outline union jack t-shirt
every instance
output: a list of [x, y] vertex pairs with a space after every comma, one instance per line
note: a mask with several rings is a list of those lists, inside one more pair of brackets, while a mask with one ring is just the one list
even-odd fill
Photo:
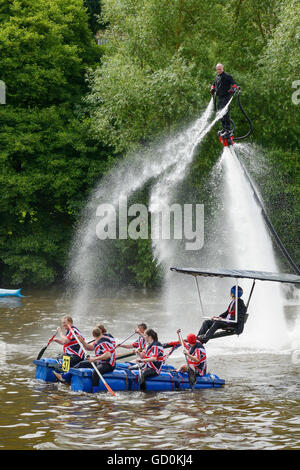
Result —
[[[63, 346], [63, 350], [64, 354], [69, 355], [74, 355], [78, 356], [81, 358], [85, 357], [84, 356], [84, 352], [82, 348], [79, 345], [75, 337], [70, 328], [70, 330], [67, 331], [65, 336], [68, 338], [69, 342], [64, 345]], [[77, 336], [79, 336], [83, 337], [77, 327], [73, 326], [72, 327], [72, 328]]]
[[104, 364], [107, 363], [111, 365], [113, 367], [115, 364], [115, 351], [116, 343], [114, 338], [110, 335], [105, 335], [107, 336], [102, 336], [99, 341], [95, 342], [94, 343], [94, 348], [95, 356], [100, 356], [106, 352], [110, 352], [111, 354], [110, 358], [108, 359], [96, 361], [100, 364]]
[[146, 341], [143, 336], [140, 335], [138, 339], [134, 342], [132, 343], [132, 347], [135, 348], [142, 349], [142, 350], [146, 348], [147, 344]]
[[155, 361], [147, 362], [145, 364], [146, 368], [150, 368], [154, 369], [157, 373], [158, 374], [160, 374], [162, 366], [164, 362], [164, 350], [162, 345], [158, 342], [154, 342], [148, 346], [144, 352], [144, 358], [153, 358], [153, 356], [156, 360]]
[[206, 358], [206, 351], [203, 345], [199, 342], [198, 342], [190, 348], [189, 353], [191, 355], [194, 357], [194, 360], [188, 358], [188, 364], [193, 365], [199, 374], [201, 376], [206, 374], [207, 363]]

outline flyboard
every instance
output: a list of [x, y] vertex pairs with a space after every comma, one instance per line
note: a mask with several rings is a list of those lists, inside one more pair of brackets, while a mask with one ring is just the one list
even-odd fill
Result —
[[[226, 137], [222, 137], [221, 132], [221, 131], [218, 132], [218, 136], [221, 143], [224, 147], [229, 147], [233, 146], [235, 142], [240, 141], [247, 138], [252, 133], [253, 129], [252, 121], [251, 120], [245, 111], [241, 103], [241, 97], [240, 99], [241, 91], [241, 87], [237, 87], [237, 91], [236, 91], [234, 96], [237, 96], [238, 103], [241, 111], [242, 113], [245, 117], [248, 122], [249, 126], [249, 130], [248, 131], [245, 135], [236, 137], [234, 136], [236, 128], [236, 127], [233, 121], [231, 119], [232, 128], [230, 132]], [[216, 96], [214, 96], [214, 100], [215, 110], [216, 108]]]

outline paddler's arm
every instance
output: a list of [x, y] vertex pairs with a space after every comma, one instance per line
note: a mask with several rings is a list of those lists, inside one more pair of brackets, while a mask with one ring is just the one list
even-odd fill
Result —
[[136, 356], [137, 354], [139, 357], [137, 360], [140, 358], [143, 359], [145, 355], [145, 354], [144, 350], [139, 349], [135, 349]]
[[105, 360], [110, 359], [111, 355], [112, 354], [108, 351], [105, 352], [105, 353], [99, 356], [90, 356], [86, 359], [90, 362], [95, 362], [101, 360]]
[[145, 362], [143, 363], [150, 362], [154, 362], [158, 360], [159, 359], [155, 356], [152, 356], [148, 358], [139, 358], [135, 361], [138, 362]]
[[116, 347], [117, 348], [119, 347], [127, 349], [131, 349], [133, 348], [132, 344], [117, 344]]
[[83, 338], [84, 337], [78, 336], [78, 338], [80, 342], [85, 348], [86, 349], [93, 352], [94, 348], [93, 344], [90, 344], [86, 342]]
[[62, 331], [61, 327], [58, 327], [57, 330], [57, 332], [60, 337], [61, 338], [54, 338], [54, 340], [53, 341], [61, 345], [67, 344], [70, 340], [62, 333]]
[[183, 353], [191, 360], [196, 363], [199, 361], [198, 358], [197, 358], [194, 356], [190, 354], [189, 354], [187, 350], [184, 350]]

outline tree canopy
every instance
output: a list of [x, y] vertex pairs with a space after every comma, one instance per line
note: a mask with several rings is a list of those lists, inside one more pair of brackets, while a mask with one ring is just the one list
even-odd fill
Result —
[[[62, 280], [72, 236], [88, 195], [101, 176], [108, 172], [116, 161], [161, 135], [166, 135], [198, 116], [209, 100], [209, 88], [215, 74], [215, 63], [222, 62], [241, 87], [243, 104], [254, 124], [254, 131], [251, 142], [262, 149], [268, 170], [266, 175], [253, 174], [264, 198], [274, 225], [296, 262], [300, 265], [300, 251], [298, 236], [300, 229], [299, 110], [300, 93], [299, 24], [300, 4], [295, 0], [221, 0], [209, 3], [196, 0], [0, 0], [0, 79], [6, 83], [6, 104], [0, 106], [0, 179], [1, 189], [0, 212], [0, 282], [12, 285], [22, 284], [40, 285]], [[152, 261], [150, 245], [145, 239], [118, 246], [115, 267], [109, 279], [117, 278], [126, 266], [126, 275], [130, 282], [151, 286], [159, 282], [159, 274]], [[205, 189], [205, 181], [216, 159], [215, 141], [208, 135], [201, 160], [195, 159], [189, 176], [191, 185]], [[238, 128], [244, 128], [243, 118], [233, 107], [232, 112]], [[98, 46], [94, 36], [100, 30], [104, 45]]]

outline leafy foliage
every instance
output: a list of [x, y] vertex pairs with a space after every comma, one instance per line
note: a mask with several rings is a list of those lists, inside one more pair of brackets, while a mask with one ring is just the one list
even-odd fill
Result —
[[0, 60], [1, 78], [7, 84], [7, 105], [0, 107], [0, 173], [1, 191], [0, 212], [1, 216], [0, 237], [1, 281], [7, 284], [46, 283], [55, 281], [63, 272], [72, 230], [82, 204], [96, 178], [106, 170], [107, 152], [88, 132], [88, 121], [81, 109], [81, 98], [86, 89], [84, 75], [87, 68], [99, 60], [100, 53], [88, 28], [87, 15], [80, 1], [25, 0], [9, 2], [1, 5]]
[[[196, 0], [40, 0], [0, 0], [0, 62], [1, 78], [7, 86], [7, 105], [0, 107], [0, 179], [1, 189], [0, 212], [0, 281], [9, 285], [53, 283], [63, 277], [71, 237], [86, 199], [95, 182], [112, 167], [115, 161], [159, 136], [167, 134], [196, 116], [206, 105], [216, 62], [222, 62], [242, 88], [242, 102], [254, 125], [252, 141], [263, 148], [267, 172], [262, 178], [254, 174], [274, 225], [296, 262], [300, 264], [298, 235], [300, 215], [299, 105], [293, 98], [300, 78], [299, 45], [300, 38], [299, 23], [300, 5], [296, 0], [219, 0], [215, 2], [200, 2]], [[112, 284], [122, 277], [129, 282], [144, 286], [156, 286], [160, 281], [160, 272], [152, 259], [150, 242], [144, 240], [118, 242], [107, 278]], [[202, 147], [202, 159], [195, 159], [189, 177], [189, 184], [205, 192], [207, 178], [216, 159], [215, 140], [209, 135]], [[244, 130], [244, 120], [234, 104], [232, 114], [238, 130]], [[102, 27], [106, 44], [98, 47], [92, 34]]]

